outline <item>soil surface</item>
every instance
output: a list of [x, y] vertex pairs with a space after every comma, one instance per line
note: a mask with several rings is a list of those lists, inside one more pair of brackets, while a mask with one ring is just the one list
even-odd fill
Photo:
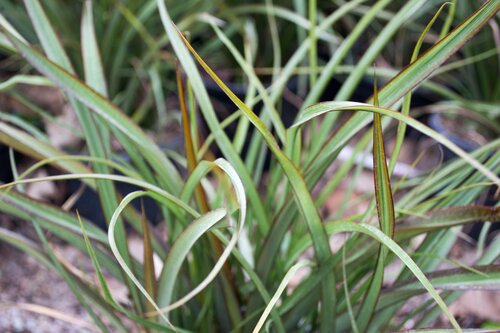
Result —
[[[77, 327], [72, 324], [40, 314], [25, 310], [15, 306], [17, 304], [34, 304], [43, 306], [63, 312], [66, 315], [89, 323], [93, 323], [85, 310], [81, 307], [68, 286], [56, 273], [49, 270], [40, 264], [33, 258], [7, 244], [0, 242], [0, 251], [1, 255], [0, 266], [0, 332], [23, 333], [44, 333], [59, 332], [63, 333], [94, 332], [82, 327]], [[13, 303], [13, 307], [3, 306]], [[75, 255], [69, 251], [68, 256]]]
[[[71, 290], [62, 278], [55, 272], [50, 270], [38, 262], [32, 257], [6, 243], [0, 241], [0, 333], [77, 333], [100, 332], [86, 311], [79, 303]], [[63, 256], [64, 260], [83, 272], [86, 278], [92, 278], [93, 269], [89, 258], [78, 250], [59, 241], [55, 241], [50, 243], [57, 255]], [[32, 239], [36, 239], [35, 233], [32, 227], [24, 222], [10, 220], [10, 218], [0, 215], [0, 227], [9, 229]], [[121, 283], [114, 279], [108, 277], [108, 283], [115, 299], [123, 304], [126, 300], [126, 289]], [[57, 315], [63, 315], [65, 319], [55, 319], [39, 312], [55, 310]], [[123, 319], [130, 332], [137, 332], [128, 319]]]

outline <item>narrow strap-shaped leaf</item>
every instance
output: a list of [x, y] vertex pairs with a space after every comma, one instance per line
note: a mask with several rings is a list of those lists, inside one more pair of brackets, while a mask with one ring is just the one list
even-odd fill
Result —
[[413, 63], [402, 71], [382, 88], [379, 94], [380, 106], [391, 106], [408, 92], [424, 80], [453, 54], [458, 50], [482, 28], [500, 9], [500, 0], [489, 0], [483, 4], [480, 8], [435, 45], [429, 49]]
[[191, 223], [179, 236], [172, 247], [165, 263], [162, 273], [162, 277], [160, 281], [159, 298], [158, 302], [162, 309], [158, 309], [159, 312], [166, 313], [176, 307], [168, 307], [170, 304], [174, 294], [174, 286], [179, 277], [179, 272], [182, 264], [194, 245], [209, 229], [226, 216], [227, 213], [225, 209], [217, 209], [201, 216]]
[[[94, 28], [92, 2], [87, 0], [84, 2], [81, 26], [81, 44], [82, 54], [85, 76], [85, 82], [91, 87], [104, 97], [108, 97], [105, 77]], [[107, 156], [109, 159], [111, 155], [111, 142], [110, 131], [103, 120], [93, 116], [92, 117], [97, 126], [96, 134], [100, 135], [100, 145], [102, 145], [102, 157]], [[112, 195], [113, 189], [109, 183], [101, 196]], [[104, 173], [107, 169], [100, 166], [96, 168], [97, 172]], [[114, 202], [112, 207], [116, 207], [116, 202]], [[94, 151], [93, 147], [90, 152]]]
[[282, 280], [277, 289], [275, 293], [270, 301], [266, 306], [253, 331], [253, 333], [259, 333], [264, 325], [273, 307], [275, 306], [281, 295], [290, 281], [300, 269], [306, 267], [309, 263], [306, 261], [301, 261], [291, 267]]
[[351, 326], [353, 333], [359, 333], [359, 329], [357, 323], [355, 319], [354, 313], [352, 309], [351, 301], [351, 297], [349, 291], [347, 275], [346, 270], [346, 257], [345, 259], [346, 246], [342, 246], [342, 273], [344, 289], [345, 299], [346, 304], [350, 322], [351, 322]]
[[[177, 63], [177, 72], [176, 74], [182, 120], [185, 148], [189, 174], [192, 174], [198, 163], [195, 153], [189, 116], [184, 95], [184, 87], [182, 82], [180, 66]], [[226, 297], [225, 300], [237, 304], [236, 287], [233, 282], [234, 280], [230, 264], [227, 260], [224, 265], [222, 274], [225, 275], [220, 280], [223, 285]], [[207, 213], [210, 209], [207, 196], [200, 182], [195, 188], [195, 196], [198, 207], [202, 213]], [[209, 241], [212, 248], [213, 257], [218, 257], [222, 256], [224, 250], [220, 240], [216, 238], [213, 234], [208, 234]], [[234, 322], [238, 322], [242, 319], [238, 316], [231, 316]], [[216, 288], [220, 287], [217, 283]]]
[[308, 56], [310, 70], [309, 81], [311, 88], [315, 85], [316, 81], [317, 69], [317, 34], [316, 30], [317, 14], [318, 10], [317, 5], [317, 0], [308, 0], [308, 14], [310, 23], [309, 32], [309, 38], [311, 44], [309, 50], [309, 58]]
[[[56, 159], [66, 155], [64, 152], [47, 143], [43, 142], [24, 132], [4, 122], [0, 122], [0, 142], [15, 149], [15, 150], [34, 158], [38, 160], [43, 160], [47, 158], [52, 158]], [[76, 161], [66, 160], [62, 160], [54, 163], [54, 166], [59, 169], [69, 172], [78, 173], [89, 173], [90, 171], [88, 167]], [[95, 187], [94, 183], [90, 181], [89, 185]]]
[[86, 231], [84, 224], [83, 223], [77, 211], [77, 216], [79, 221], [82, 232], [83, 237], [86, 245], [87, 251], [90, 257], [93, 266], [98, 278], [100, 284], [101, 290], [108, 301], [112, 303], [115, 303], [101, 269], [99, 262]]
[[[390, 172], [392, 173], [398, 159], [403, 142], [405, 134], [406, 128], [406, 124], [402, 122], [398, 124], [396, 140], [391, 157], [389, 168]], [[418, 56], [424, 39], [441, 12], [449, 3], [444, 3], [438, 10], [433, 17], [426, 26], [424, 30], [421, 34], [415, 46], [410, 60], [410, 64], [416, 60]], [[404, 97], [401, 113], [409, 116], [411, 101], [412, 93], [410, 90]]]
[[[500, 290], [500, 265], [488, 265], [484, 266], [473, 266], [468, 269], [466, 268], [457, 268], [435, 271], [427, 274], [427, 276], [435, 288], [441, 290], [493, 290], [497, 291]], [[409, 280], [392, 286], [386, 292], [390, 292], [394, 290], [407, 289], [411, 289], [422, 290], [422, 285], [416, 281]]]
[[[361, 58], [357, 61], [354, 68], [335, 95], [334, 100], [345, 100], [349, 98], [354, 90], [361, 80], [366, 69], [372, 64], [393, 35], [409, 20], [419, 12], [426, 2], [425, 0], [408, 0], [403, 5], [394, 16], [384, 27], [363, 54]], [[361, 34], [366, 28], [375, 18], [377, 13], [393, 1], [379, 0], [371, 6], [369, 10], [356, 25], [353, 30], [341, 45], [335, 53], [334, 58], [330, 59], [318, 82], [323, 84], [323, 89], [330, 80], [334, 72], [334, 68], [340, 65], [341, 58], [345, 58], [349, 51], [353, 48], [354, 44]], [[318, 136], [316, 142], [313, 142], [313, 154], [317, 153], [322, 144], [327, 138], [337, 117], [333, 115], [323, 120], [318, 131]], [[304, 104], [305, 107], [318, 101], [319, 94], [313, 99], [308, 99]], [[378, 96], [383, 106], [384, 100], [382, 95]], [[312, 91], [317, 90], [312, 87]], [[303, 112], [303, 108], [299, 114]], [[341, 57], [340, 59], [333, 59]]]
[[[374, 113], [373, 136], [373, 155], [375, 195], [376, 205], [380, 228], [388, 237], [393, 238], [395, 219], [394, 206], [392, 192], [386, 160], [381, 119], [381, 114]], [[382, 286], [384, 274], [385, 262], [387, 251], [386, 247], [381, 247], [377, 257], [375, 269], [368, 288], [358, 313], [357, 321], [358, 327], [362, 332], [366, 331], [376, 307]], [[378, 95], [376, 79], [374, 79], [374, 104], [378, 107]]]
[[[0, 14], [0, 25], [3, 27], [12, 34], [24, 42], [27, 43], [27, 42], [19, 33], [1, 13]], [[0, 32], [0, 46], [12, 51], [15, 51], [15, 48], [1, 31]]]
[[[386, 158], [381, 120], [381, 115], [377, 113], [374, 113], [373, 136], [373, 156], [374, 174], [375, 194], [377, 206], [377, 211], [380, 227], [383, 232], [392, 238], [394, 233], [395, 218], [394, 207], [392, 192], [388, 170], [386, 162]], [[378, 93], [375, 79], [374, 88], [374, 105], [378, 107]]]
[[165, 307], [163, 311], [169, 311], [182, 305], [192, 298], [205, 288], [212, 281], [222, 268], [230, 254], [235, 247], [243, 229], [246, 217], [247, 205], [246, 197], [243, 185], [236, 171], [226, 160], [220, 158], [213, 162], [203, 162], [198, 165], [188, 180], [181, 196], [184, 199], [191, 197], [193, 190], [204, 175], [214, 167], [218, 167], [224, 171], [228, 176], [231, 182], [234, 187], [236, 196], [240, 211], [237, 225], [231, 239], [210, 272], [200, 284], [179, 300], [172, 304], [169, 303], [172, 292], [173, 282], [171, 280], [176, 278], [171, 276], [166, 263], [163, 269], [159, 285], [160, 289], [159, 298], [159, 303]]
[[30, 75], [16, 75], [0, 83], [0, 91], [7, 91], [14, 87], [15, 85], [20, 84], [34, 85], [45, 86], [53, 86], [52, 82], [46, 78], [42, 76]]
[[[276, 4], [273, 5], [272, 11], [264, 4], [251, 3], [253, 4], [247, 4], [231, 7], [234, 14], [239, 15], [258, 14], [269, 15], [269, 14], [281, 19], [289, 21], [297, 25], [298, 31], [305, 32], [304, 30], [308, 30], [311, 26], [311, 22], [307, 18], [306, 7], [302, 5], [300, 9], [296, 7], [294, 11]], [[318, 38], [335, 45], [339, 43], [339, 38], [335, 34], [325, 30], [320, 27], [316, 27], [317, 37]], [[367, 0], [357, 0], [359, 3]], [[299, 38], [300, 42], [305, 38]], [[301, 33], [301, 37], [306, 35]]]
[[81, 36], [82, 56], [84, 63], [85, 80], [87, 84], [103, 96], [107, 97], [108, 95], [105, 77], [95, 33], [94, 26], [92, 8], [92, 0], [85, 0], [83, 10], [81, 28]]
[[[171, 324], [167, 317], [162, 314], [159, 307], [153, 298], [154, 296], [149, 294], [144, 287], [133, 273], [122, 256], [118, 248], [115, 233], [116, 224], [120, 221], [120, 214], [131, 201], [137, 197], [143, 195], [142, 191], [130, 192], [123, 200], [122, 200], [117, 208], [113, 214], [109, 225], [108, 232], [108, 238], [111, 249], [115, 257], [119, 263], [121, 267], [128, 277], [134, 284], [137, 288], [145, 297], [148, 301], [153, 307], [160, 315], [162, 319], [166, 322], [169, 327], [175, 331], [175, 327]], [[200, 220], [204, 219], [200, 216]]]
[[[195, 155], [195, 149], [193, 145], [193, 141], [191, 131], [190, 121], [185, 99], [184, 89], [179, 65], [177, 63], [177, 68], [176, 75], [179, 98], [183, 129], [184, 141], [187, 164], [190, 175], [196, 167], [198, 163], [198, 161]], [[202, 186], [199, 183], [195, 191], [196, 199], [197, 203], [201, 212], [205, 213], [209, 211], [209, 206], [207, 198]]]
[[[78, 222], [74, 215], [68, 213], [60, 210], [55, 207], [43, 204], [20, 193], [13, 191], [2, 191], [0, 194], [1, 203], [0, 204], [0, 210], [2, 210], [4, 204], [9, 206], [13, 210], [17, 210], [18, 214], [14, 214], [23, 217], [27, 217], [28, 220], [35, 217], [40, 220], [46, 221], [53, 225], [56, 230], [59, 229], [60, 233], [69, 232], [67, 233], [79, 234], [80, 229], [78, 226]], [[95, 241], [106, 243], [105, 233], [98, 227], [86, 220], [85, 223], [89, 236]]]
[[213, 22], [211, 25], [219, 38], [226, 46], [247, 76], [253, 85], [254, 84], [259, 93], [259, 97], [261, 97], [267, 112], [268, 112], [277, 135], [281, 142], [282, 143], [286, 143], [285, 128], [277, 111], [266, 89], [256, 74], [254, 69], [243, 57], [234, 45], [229, 39]]
[[[357, 21], [355, 26], [351, 30], [349, 34], [338, 47], [326, 64], [319, 77], [316, 84], [311, 87], [304, 101], [304, 106], [307, 106], [318, 101], [323, 91], [331, 80], [332, 77], [347, 55], [354, 45], [362, 35], [365, 30], [376, 17], [379, 12], [390, 3], [390, 0], [381, 0], [383, 1], [378, 1]], [[362, 1], [357, 0], [342, 5], [346, 7], [350, 6], [359, 6]]]
[[[39, 1], [40, 0], [25, 0], [25, 6], [28, 12], [38, 38], [41, 42], [48, 59], [74, 75], [75, 71], [59, 39]], [[104, 158], [110, 151], [110, 142], [109, 132], [100, 119], [95, 118], [95, 114], [91, 113], [88, 108], [73, 96], [69, 95], [68, 98], [69, 103], [77, 116], [86, 140], [87, 146], [91, 155]], [[117, 204], [116, 193], [112, 183], [107, 181], [96, 182], [100, 202], [102, 207], [103, 215], [106, 222], [110, 219]], [[118, 245], [124, 254], [125, 260], [131, 265], [131, 259], [125, 239], [125, 232], [122, 224], [120, 223], [117, 231], [120, 235]], [[84, 12], [88, 19], [84, 17], [82, 27], [82, 31], [83, 37], [93, 33], [88, 33], [89, 30], [93, 31], [92, 13], [90, 7], [90, 11]], [[133, 286], [130, 281], [126, 280], [134, 305], [138, 312], [142, 312], [142, 304], [139, 299], [139, 295]], [[106, 165], [96, 164], [93, 166], [98, 173], [110, 173]], [[95, 66], [95, 64], [89, 64], [87, 59], [84, 58], [84, 65], [89, 66]], [[96, 45], [89, 43], [88, 47], [96, 49]], [[90, 41], [82, 38], [86, 43]], [[88, 46], [84, 46], [84, 54], [87, 47]], [[92, 54], [98, 53], [95, 49]]]
[[[55, 164], [60, 161], [74, 161], [87, 162], [100, 163], [112, 168], [122, 174], [129, 177], [134, 178], [141, 179], [141, 176], [134, 171], [127, 167], [117, 163], [111, 160], [95, 157], [82, 155], [63, 155], [55, 157], [43, 159], [33, 164], [19, 175], [19, 178], [22, 179], [32, 174], [39, 169], [43, 167], [48, 165]], [[86, 173], [90, 173], [90, 170], [86, 168], [82, 168], [82, 171]]]
[[500, 207], [470, 206], [466, 206], [464, 207], [454, 207], [436, 210], [426, 213], [424, 217], [415, 216], [411, 216], [402, 219], [401, 223], [398, 222], [396, 232], [399, 237], [408, 237], [415, 234], [460, 225], [467, 223], [480, 221], [484, 222], [488, 221], [500, 223]]
[[[156, 298], [157, 286], [155, 273], [154, 256], [154, 252], [152, 248], [152, 245], [150, 233], [149, 224], [146, 217], [144, 208], [144, 204], [141, 200], [141, 222], [143, 234], [143, 258], [144, 266], [143, 264], [144, 276], [144, 285], [147, 292], [150, 295], [154, 298]], [[155, 310], [149, 302], [146, 305], [146, 310], [150, 312]]]
[[24, 0], [24, 3], [30, 17], [36, 33], [48, 58], [69, 72], [74, 73], [73, 67], [58, 37], [52, 27], [39, 1], [37, 0]]

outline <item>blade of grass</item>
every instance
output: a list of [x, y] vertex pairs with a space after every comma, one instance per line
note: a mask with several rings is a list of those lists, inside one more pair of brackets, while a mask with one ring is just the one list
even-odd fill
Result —
[[[29, 198], [22, 194], [13, 191], [7, 192], [1, 191], [0, 196], [3, 205], [11, 206], [11, 209], [16, 209], [20, 210], [17, 215], [22, 216], [26, 216], [30, 221], [30, 216], [35, 217], [41, 220], [48, 221], [57, 228], [72, 233], [79, 233], [78, 222], [73, 215], [61, 211], [54, 207], [48, 206]], [[105, 233], [96, 226], [85, 220], [91, 238], [102, 243], [106, 242]], [[2, 205], [2, 208], [8, 209], [7, 208]]]
[[[274, 5], [272, 0], [265, 0], [265, 4], [266, 8], [268, 23], [269, 27], [273, 53], [273, 65], [272, 63], [273, 71], [273, 79], [276, 78], [279, 73], [279, 70], [281, 66], [281, 50], [279, 34], [278, 28], [276, 20], [274, 13]], [[311, 26], [314, 26], [316, 24], [311, 22]]]
[[148, 71], [151, 83], [154, 98], [156, 107], [157, 117], [157, 127], [156, 125], [157, 130], [162, 130], [167, 124], [168, 118], [167, 120], [167, 115], [166, 98], [164, 93], [161, 79], [159, 71], [158, 64], [153, 64], [151, 68]]
[[84, 1], [81, 28], [81, 38], [82, 56], [84, 63], [85, 78], [88, 85], [103, 96], [108, 97], [108, 92], [105, 77], [95, 33], [94, 26], [92, 1], [88, 0]]
[[[128, 177], [142, 180], [140, 175], [133, 170], [128, 166], [121, 165], [111, 160], [96, 157], [80, 155], [64, 155], [55, 157], [43, 159], [35, 163], [25, 170], [19, 175], [19, 179], [23, 179], [32, 174], [37, 170], [47, 165], [51, 164], [55, 164], [61, 161], [80, 161], [98, 163], [104, 164], [113, 169]], [[90, 172], [91, 171], [82, 167], [82, 171]]]
[[[271, 12], [265, 4], [244, 4], [246, 5], [235, 6], [232, 8], [233, 14], [240, 15], [256, 14], [271, 15], [275, 17], [289, 21], [295, 24], [300, 32], [304, 32], [311, 29], [311, 22], [305, 17], [307, 16], [305, 6], [301, 9], [299, 14], [297, 9], [295, 12], [287, 8], [274, 4]], [[317, 26], [317, 38], [334, 45], [339, 45], [339, 37], [323, 28]], [[367, 0], [358, 0], [358, 3], [366, 1]], [[298, 41], [302, 41], [306, 38], [299, 38]]]
[[[398, 125], [397, 133], [396, 142], [393, 149], [389, 166], [390, 173], [392, 173], [399, 157], [405, 134], [406, 128], [406, 124], [401, 121]], [[421, 34], [415, 46], [410, 60], [410, 64], [416, 60], [420, 51], [423, 41], [425, 37], [438, 17], [441, 12], [449, 3], [447, 2], [442, 5], [434, 15], [427, 25], [424, 30]], [[411, 91], [404, 96], [403, 104], [401, 112], [402, 114], [409, 115], [412, 95]]]
[[159, 307], [151, 295], [146, 291], [144, 287], [140, 282], [135, 276], [127, 264], [119, 250], [115, 238], [115, 227], [121, 213], [128, 204], [130, 202], [137, 197], [142, 196], [144, 192], [142, 191], [136, 191], [129, 194], [121, 201], [119, 205], [114, 212], [109, 225], [108, 232], [108, 240], [112, 251], [115, 257], [123, 270], [127, 275], [130, 280], [134, 283], [137, 288], [145, 297], [157, 312], [158, 311], [161, 317], [165, 322], [172, 330], [176, 331], [176, 329], [170, 322], [167, 317], [162, 314]]
[[345, 254], [345, 246], [343, 246], [342, 249], [342, 272], [344, 291], [349, 317], [351, 324], [351, 328], [354, 333], [359, 333], [358, 325], [357, 324], [352, 308], [350, 299], [349, 290], [346, 271]]
[[[393, 198], [389, 175], [387, 166], [382, 127], [382, 117], [379, 113], [374, 113], [373, 146], [374, 184], [375, 182], [375, 193], [377, 205], [377, 212], [379, 220], [380, 228], [385, 234], [392, 238], [394, 234], [395, 216]], [[377, 108], [379, 106], [376, 80], [374, 80], [374, 104]]]
[[[160, 295], [162, 303], [166, 303], [167, 311], [182, 305], [204, 289], [210, 282], [214, 280], [216, 276], [223, 266], [230, 254], [236, 246], [241, 233], [243, 229], [246, 216], [247, 203], [246, 202], [246, 197], [243, 185], [238, 175], [232, 166], [226, 161], [221, 158], [212, 163], [205, 161], [199, 164], [187, 181], [181, 197], [183, 200], [192, 196], [193, 189], [203, 176], [214, 167], [218, 167], [224, 171], [229, 177], [234, 188], [240, 212], [235, 232], [224, 250], [210, 272], [200, 284], [179, 300], [172, 304], [168, 304], [169, 300]], [[173, 282], [167, 282], [170, 278], [166, 273], [172, 270], [165, 264], [160, 281], [160, 287], [167, 288], [167, 291], [173, 287]], [[174, 259], [183, 261], [182, 258]], [[172, 293], [171, 289], [167, 296]]]
[[[41, 160], [48, 158], [56, 158], [67, 155], [50, 144], [41, 141], [22, 131], [3, 122], [0, 122], [0, 141], [7, 146], [11, 147], [20, 152], [36, 159]], [[80, 163], [73, 161], [61, 161], [54, 164], [59, 169], [71, 172], [80, 173], [89, 173], [90, 171], [87, 167]]]
[[[213, 23], [211, 25], [220, 40], [224, 43], [249, 79], [256, 87], [259, 93], [259, 97], [261, 97], [274, 127], [279, 138], [282, 143], [286, 143], [285, 128], [277, 111], [264, 86], [257, 76], [251, 64], [247, 62], [234, 45], [220, 29]], [[265, 121], [266, 117], [264, 115], [263, 120]]]
[[[388, 170], [387, 168], [382, 127], [380, 114], [374, 113], [373, 142], [373, 155], [375, 195], [378, 219], [380, 228], [388, 237], [393, 238], [395, 221], [394, 205]], [[376, 308], [383, 282], [385, 262], [387, 255], [387, 249], [382, 246], [379, 250], [373, 275], [358, 313], [357, 321], [358, 327], [362, 332], [366, 331]], [[374, 104], [378, 107], [378, 94], [376, 80], [374, 78]]]
[[[177, 70], [176, 74], [179, 98], [182, 120], [184, 138], [184, 142], [187, 162], [188, 170], [191, 175], [198, 163], [197, 159], [195, 155], [195, 150], [191, 133], [190, 121], [186, 105], [183, 86], [180, 69], [179, 65], [177, 63]], [[200, 183], [195, 190], [196, 201], [201, 212], [205, 213], [209, 211], [209, 206], [206, 195]]]
[[397, 231], [398, 237], [408, 237], [415, 234], [464, 224], [469, 222], [490, 221], [495, 222], [500, 220], [500, 209], [498, 208], [479, 206], [467, 206], [463, 207], [455, 207], [436, 210], [426, 213], [425, 219], [417, 216], [404, 219], [397, 225]]
[[[225, 217], [227, 213], [225, 209], [217, 209], [201, 216], [194, 221], [189, 227], [184, 230], [174, 243], [165, 263], [159, 283], [159, 297], [158, 302], [162, 309], [157, 309], [158, 313], [165, 313], [168, 317], [168, 312], [171, 308], [164, 309], [169, 306], [174, 293], [174, 288], [182, 263], [198, 239], [223, 218]], [[181, 303], [184, 304], [186, 300]]]
[[47, 135], [35, 126], [32, 123], [17, 116], [8, 114], [0, 110], [0, 120], [11, 124], [24, 131], [33, 137], [37, 140], [47, 145], [50, 141]]
[[[8, 31], [19, 39], [26, 43], [26, 41], [22, 36], [10, 23], [0, 12], [0, 25], [2, 26]], [[6, 48], [6, 49], [14, 52], [15, 48], [4, 34], [0, 31], [0, 44], [1, 46]]]
[[[98, 46], [94, 29], [92, 1], [87, 0], [84, 2], [81, 26], [81, 39], [82, 57], [84, 66], [85, 78], [85, 82], [103, 96], [108, 97], [107, 87]], [[110, 133], [103, 122], [98, 119], [94, 119], [96, 122], [98, 127], [98, 132], [101, 136], [102, 143], [104, 151], [107, 156], [110, 156], [111, 152], [110, 141]], [[104, 170], [98, 170], [98, 172], [103, 172]]]
[[[500, 265], [486, 265], [484, 266], [473, 266], [469, 268], [458, 268], [436, 271], [427, 274], [427, 276], [435, 288], [441, 290], [494, 290], [498, 291], [500, 288]], [[422, 286], [417, 282], [409, 280], [392, 286], [386, 291], [389, 293], [394, 290], [409, 289], [422, 290]]]
[[[342, 43], [329, 60], [314, 86], [311, 86], [310, 90], [304, 101], [303, 105], [307, 106], [318, 101], [321, 94], [329, 83], [337, 68], [345, 58], [366, 29], [373, 21], [378, 13], [392, 1], [384, 0], [378, 0], [370, 9], [359, 21], [347, 37]], [[330, 130], [336, 117], [332, 116], [330, 119], [326, 119], [322, 122], [317, 139], [312, 143], [311, 152], [314, 155], [321, 146]], [[423, 1], [417, 0], [413, 0], [407, 3], [406, 7], [410, 7], [416, 11]], [[401, 24], [401, 20], [394, 19], [391, 24], [393, 30]], [[376, 41], [369, 47], [368, 51], [377, 50], [374, 45]], [[378, 38], [379, 41], [383, 36], [391, 36], [386, 33], [381, 33]], [[401, 13], [407, 12], [406, 8], [402, 8]], [[335, 100], [339, 100], [339, 92], [335, 98]], [[390, 28], [386, 26], [386, 31]], [[341, 89], [345, 89], [343, 84]], [[300, 116], [301, 111], [298, 112]]]
[[[185, 146], [186, 156], [188, 164], [188, 168], [189, 174], [192, 174], [198, 163], [195, 154], [195, 150], [191, 133], [191, 127], [188, 112], [186, 106], [182, 81], [179, 65], [177, 63], [177, 82], [182, 119]], [[237, 299], [235, 294], [236, 290], [236, 286], [234, 284], [234, 279], [229, 262], [225, 262], [223, 270], [223, 276], [220, 280], [220, 283], [223, 284], [223, 290], [226, 292], [227, 302], [232, 302], [233, 304], [237, 304]], [[195, 190], [195, 197], [199, 208], [202, 213], [206, 213], [210, 210], [208, 200], [205, 191], [199, 182]], [[214, 259], [223, 255], [223, 247], [219, 240], [212, 234], [208, 234], [209, 241], [214, 253]], [[234, 314], [233, 319], [234, 322], [241, 321], [240, 317], [235, 315]]]
[[457, 1], [455, 0], [451, 0], [450, 3], [451, 5], [449, 9], [448, 14], [444, 23], [441, 29], [439, 37], [440, 39], [444, 37], [450, 30], [456, 11], [457, 5]]
[[309, 265], [308, 261], [301, 261], [291, 267], [282, 280], [279, 285], [275, 293], [268, 304], [266, 306], [253, 331], [253, 333], [257, 333], [261, 331], [273, 307], [274, 307], [284, 291], [291, 279], [296, 275], [297, 271]]
[[46, 78], [42, 76], [32, 75], [16, 75], [0, 83], [0, 91], [8, 91], [14, 87], [18, 84], [22, 84], [42, 86], [53, 86], [52, 82]]
[[[157, 283], [156, 284], [155, 270], [154, 259], [153, 261], [154, 252], [152, 248], [149, 226], [145, 213], [143, 200], [141, 202], [141, 222], [143, 233], [143, 245], [144, 250], [143, 259], [144, 264], [143, 268], [144, 272], [144, 284], [146, 292], [151, 295], [153, 299], [156, 299]], [[146, 311], [150, 312], [154, 310], [154, 307], [150, 303], [146, 303]]]
[[309, 62], [309, 66], [311, 69], [310, 73], [309, 80], [310, 87], [314, 87], [316, 83], [317, 59], [317, 38], [316, 34], [317, 14], [318, 9], [316, 0], [310, 0], [308, 3], [308, 14], [310, 23], [309, 32], [309, 37], [311, 45], [309, 49], [309, 56], [308, 58]]

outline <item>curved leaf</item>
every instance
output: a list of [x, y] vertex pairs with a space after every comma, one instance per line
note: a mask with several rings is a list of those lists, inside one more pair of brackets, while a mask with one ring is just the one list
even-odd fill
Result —
[[410, 117], [389, 109], [375, 106], [366, 103], [348, 102], [324, 102], [308, 107], [302, 115], [293, 126], [297, 127], [302, 125], [306, 122], [316, 117], [329, 112], [348, 111], [363, 111], [377, 113], [388, 116], [397, 120], [403, 122], [440, 143], [464, 159], [468, 163], [497, 185], [500, 186], [500, 179], [498, 176], [452, 142], [447, 138], [418, 121]]

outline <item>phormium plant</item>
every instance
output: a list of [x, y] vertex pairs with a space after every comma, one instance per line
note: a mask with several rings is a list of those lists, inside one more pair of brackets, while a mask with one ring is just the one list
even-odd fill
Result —
[[[498, 15], [500, 0], [489, 0], [457, 21], [454, 1], [450, 4], [421, 0], [397, 1], [333, 1], [331, 5], [297, 1], [292, 6], [267, 0], [259, 4], [241, 6], [232, 2], [212, 1], [221, 11], [209, 8], [190, 12], [199, 2], [131, 1], [73, 2], [65, 7], [74, 15], [81, 7], [82, 19], [79, 34], [66, 18], [55, 15], [58, 1], [24, 0], [24, 8], [9, 2], [0, 15], [0, 47], [10, 56], [30, 65], [0, 85], [6, 93], [16, 92], [16, 83], [54, 85], [60, 89], [77, 117], [85, 147], [77, 156], [56, 148], [44, 132], [19, 115], [1, 114], [0, 142], [38, 162], [19, 170], [11, 153], [14, 181], [0, 186], [0, 211], [32, 224], [39, 238], [34, 240], [0, 227], [0, 239], [35, 257], [41, 264], [61, 275], [100, 331], [249, 332], [385, 332], [430, 327], [442, 313], [448, 322], [439, 332], [463, 331], [448, 307], [465, 289], [498, 288], [500, 281], [500, 238], [485, 242], [489, 223], [499, 222], [499, 208], [476, 204], [477, 198], [490, 187], [499, 188], [500, 139], [494, 139], [472, 152], [465, 151], [411, 115], [412, 91], [421, 86], [438, 94], [440, 103], [477, 107], [478, 94], [458, 95], [440, 79], [451, 69], [481, 61], [481, 56], [470, 50], [471, 57], [453, 57]], [[22, 184], [76, 179], [99, 194], [96, 204], [109, 224], [104, 231], [76, 213], [29, 198]], [[394, 177], [408, 127], [437, 141], [459, 157], [412, 177]], [[157, 129], [179, 117], [166, 117], [164, 100], [175, 89], [185, 151], [166, 151], [139, 125], [146, 116], [161, 122]], [[472, 266], [443, 267], [463, 225], [488, 221], [478, 244], [479, 254]], [[98, 283], [91, 283], [55, 254], [48, 233], [81, 250], [91, 260]], [[384, 66], [374, 70], [372, 64], [397, 51], [386, 48], [402, 30], [412, 36], [406, 44], [412, 51], [404, 68]], [[363, 156], [372, 155], [373, 188], [356, 201], [349, 196], [360, 177]], [[143, 212], [129, 204], [149, 197], [159, 203], [164, 233], [156, 233]], [[233, 113], [222, 120], [205, 86], [213, 81], [232, 103]], [[130, 304], [117, 302], [106, 280], [111, 275], [128, 287]], [[127, 233], [138, 232], [143, 239], [144, 255], [141, 259], [127, 248]], [[324, 215], [322, 208], [332, 193], [341, 193], [343, 205], [337, 214]], [[366, 102], [348, 101], [363, 81], [374, 81]], [[334, 78], [342, 82], [332, 101], [319, 100]], [[50, 165], [60, 172], [56, 175], [30, 179], [32, 172]], [[231, 92], [229, 80], [245, 82], [247, 88], [244, 98]], [[498, 121], [498, 100], [488, 98], [479, 102], [497, 109], [486, 116], [493, 122]], [[234, 67], [226, 81], [217, 74], [228, 57]], [[139, 189], [124, 195], [116, 191], [116, 183], [132, 184]], [[402, 307], [413, 297], [420, 299], [418, 307], [402, 311]], [[297, 75], [299, 88], [292, 94], [285, 85]], [[298, 110], [284, 109], [282, 100], [291, 96]], [[353, 153], [339, 165], [340, 152], [349, 145]], [[16, 27], [16, 17], [32, 24], [32, 29]], [[199, 122], [207, 124], [209, 135], [200, 137]], [[208, 147], [215, 142], [221, 157], [214, 158]], [[122, 159], [112, 142], [116, 142], [130, 158]], [[383, 143], [389, 135], [395, 139], [391, 151]], [[137, 75], [122, 70], [132, 64], [139, 68]], [[156, 276], [154, 256], [161, 260], [160, 274]], [[293, 126], [285, 126], [283, 117], [293, 117]], [[230, 135], [224, 129], [236, 123], [236, 131]], [[142, 97], [138, 86], [149, 87]], [[67, 24], [72, 34], [64, 35]], [[209, 50], [200, 56], [198, 50]]]

